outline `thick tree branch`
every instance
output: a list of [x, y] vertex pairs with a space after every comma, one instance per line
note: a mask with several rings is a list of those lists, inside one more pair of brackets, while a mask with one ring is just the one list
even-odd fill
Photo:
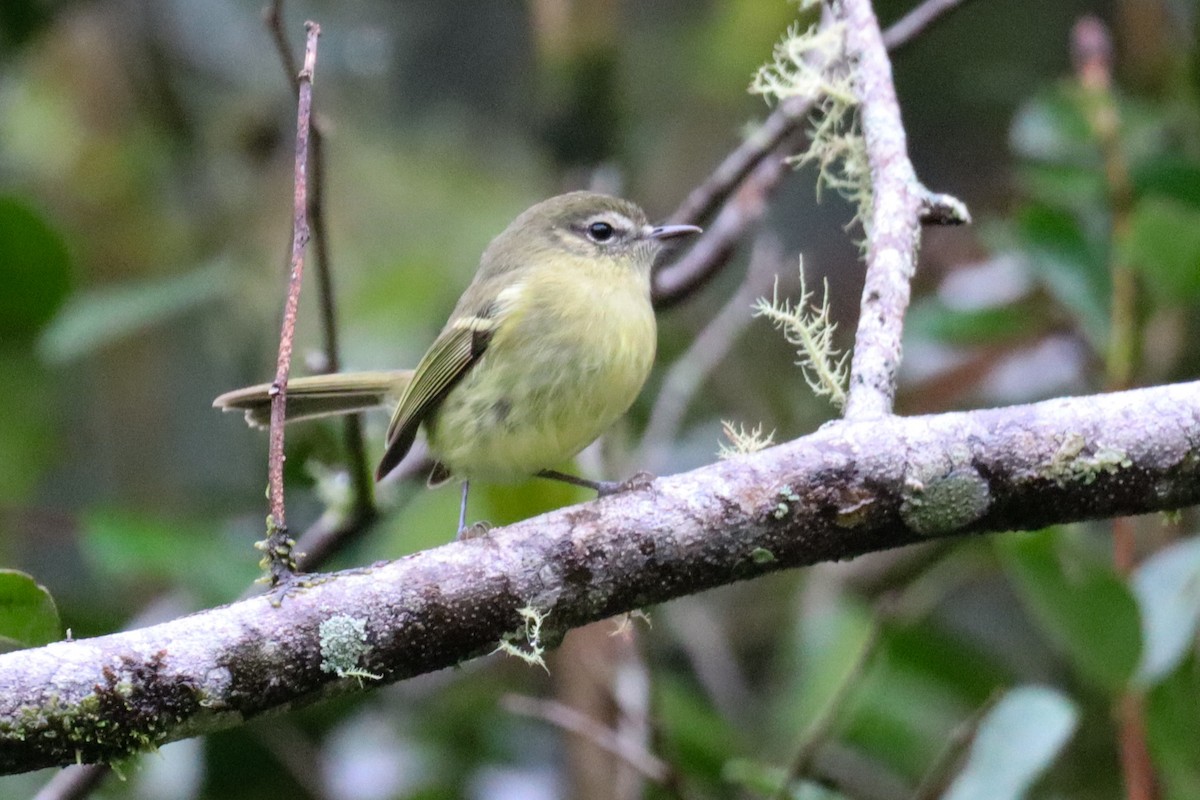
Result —
[[540, 617], [540, 644], [551, 644], [570, 627], [775, 570], [840, 559], [935, 538], [1177, 508], [1200, 502], [1200, 382], [982, 411], [832, 424], [801, 440], [653, 482], [652, 486], [554, 512], [485, 535], [361, 569], [311, 577], [280, 594], [259, 597], [139, 630], [0, 655], [0, 773], [121, 757], [134, 750], [233, 726], [255, 716], [374, 685], [399, 680], [492, 651], [501, 638], [523, 629], [521, 609]]

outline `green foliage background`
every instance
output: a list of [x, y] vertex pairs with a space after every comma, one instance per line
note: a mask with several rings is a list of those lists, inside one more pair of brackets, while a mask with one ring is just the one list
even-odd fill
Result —
[[[254, 1], [55, 3], [7, 0], [0, 8], [0, 567], [28, 572], [55, 600], [17, 573], [0, 574], [0, 641], [44, 642], [54, 610], [76, 638], [116, 630], [153, 602], [153, 613], [177, 614], [236, 598], [254, 578], [264, 514], [265, 438], [209, 407], [218, 392], [267, 379], [273, 360], [290, 224], [294, 104]], [[1123, 797], [1114, 709], [1121, 695], [1143, 696], [1150, 750], [1165, 798], [1200, 798], [1200, 673], [1194, 645], [1200, 575], [1191, 514], [1137, 523], [1145, 566], [1130, 579], [1114, 573], [1106, 525], [983, 538], [779, 575], [653, 609], [635, 639], [648, 680], [652, 749], [679, 771], [688, 797], [765, 797], [831, 698], [840, 697], [813, 773], [839, 789], [798, 783], [794, 797], [926, 796]], [[289, 32], [298, 48], [305, 17], [323, 25], [315, 93], [328, 156], [327, 206], [346, 366], [367, 369], [413, 364], [437, 330], [489, 239], [522, 209], [548, 194], [597, 182], [641, 202], [654, 217], [664, 217], [768, 109], [744, 89], [795, 16], [795, 6], [761, 0], [506, 3], [362, 0], [288, 5]], [[895, 57], [896, 80], [917, 172], [930, 187], [966, 200], [979, 223], [971, 229], [928, 231], [909, 325], [900, 407], [909, 414], [1102, 389], [1113, 261], [1132, 263], [1139, 277], [1137, 382], [1194, 378], [1200, 285], [1200, 94], [1194, 1], [988, 2], [969, 2]], [[498, 658], [167, 749], [139, 761], [96, 793], [110, 798], [533, 798], [570, 796], [563, 738], [546, 725], [507, 713], [497, 702], [502, 693], [553, 694], [571, 666], [550, 661], [551, 674]], [[713, 459], [723, 418], [775, 428], [777, 441], [810, 431], [832, 412], [808, 395], [788, 347], [763, 321], [752, 325], [696, 399], [662, 472], [683, 470]], [[843, 343], [852, 332], [861, 272], [854, 243], [840, 228], [852, 213], [834, 198], [815, 205], [811, 171], [789, 175], [762, 229], [782, 242], [784, 290], [802, 250], [807, 268], [827, 277]], [[1069, 59], [1070, 26], [1083, 13], [1098, 13], [1114, 27], [1121, 150], [1129, 166], [1133, 195], [1117, 208]], [[332, 566], [347, 566], [435, 545], [451, 538], [457, 493], [396, 487], [385, 520]], [[661, 319], [660, 370], [610, 445], [618, 453], [635, 445], [662, 376], [739, 283], [750, 242], [715, 283]], [[289, 432], [289, 517], [298, 530], [339, 493], [340, 435], [331, 424]], [[580, 498], [552, 485], [480, 491], [472, 514], [500, 523]], [[319, 342], [311, 279], [301, 313], [300, 358], [315, 358]], [[0, 797], [30, 796], [50, 773], [0, 779]], [[909, 4], [878, 2], [883, 20], [895, 20]], [[377, 454], [385, 420], [369, 419], [369, 442]], [[980, 727], [973, 750], [953, 742]], [[970, 794], [982, 774], [991, 794]]]

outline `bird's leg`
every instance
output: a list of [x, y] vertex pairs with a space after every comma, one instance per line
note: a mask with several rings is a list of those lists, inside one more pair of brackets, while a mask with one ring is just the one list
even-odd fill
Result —
[[466, 527], [466, 518], [469, 487], [469, 480], [464, 480], [462, 484], [459, 519], [458, 524], [458, 536], [461, 538]]
[[462, 488], [458, 529], [456, 538], [461, 541], [480, 537], [486, 535], [493, 527], [489, 522], [482, 520], [477, 521], [468, 526], [466, 522], [469, 482], [464, 480]]
[[598, 497], [603, 497], [631, 490], [645, 488], [654, 480], [654, 476], [646, 472], [640, 472], [625, 481], [594, 481], [554, 470], [543, 470], [537, 473], [538, 477], [554, 480], [589, 489], [597, 492]]

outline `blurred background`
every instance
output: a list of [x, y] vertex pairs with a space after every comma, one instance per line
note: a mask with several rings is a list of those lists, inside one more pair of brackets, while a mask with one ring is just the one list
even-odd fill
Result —
[[[542, 670], [502, 656], [177, 745], [123, 766], [94, 796], [138, 799], [767, 797], [794, 763], [794, 797], [938, 797], [982, 747], [1034, 747], [1034, 762], [1006, 797], [1120, 798], [1141, 768], [1168, 798], [1200, 798], [1200, 676], [1194, 638], [1200, 568], [1193, 513], [1123, 522], [1136, 546], [1113, 549], [1112, 522], [933, 545], [765, 577], [573, 632]], [[255, 580], [265, 510], [266, 436], [209, 407], [217, 393], [272, 377], [290, 236], [295, 101], [256, 0], [4, 1], [0, 14], [0, 567], [25, 571], [52, 595], [62, 627], [81, 638], [118, 630], [148, 608], [171, 616], [233, 600]], [[906, 337], [899, 410], [912, 415], [1196, 377], [1200, 289], [1200, 77], [1194, 0], [968, 0], [895, 55], [895, 76], [914, 164], [924, 183], [968, 203], [975, 225], [926, 231]], [[345, 368], [411, 367], [437, 332], [490, 239], [525, 207], [556, 192], [592, 186], [625, 195], [664, 220], [771, 109], [746, 86], [798, 15], [796, 5], [772, 0], [288, 2], [284, 28], [299, 53], [305, 18], [322, 24], [314, 101], [325, 148], [325, 206]], [[781, 296], [795, 297], [800, 255], [811, 289], [826, 277], [841, 347], [852, 338], [862, 271], [850, 207], [804, 170], [789, 171], [718, 277], [661, 315], [657, 370], [631, 414], [579, 467], [600, 477], [679, 472], [716, 459], [724, 419], [793, 439], [837, 414], [805, 387], [790, 346], [749, 308], [779, 274]], [[439, 544], [453, 537], [457, 488], [427, 491], [420, 480], [379, 489], [380, 521], [339, 551], [327, 568], [353, 566]], [[298, 425], [288, 431], [289, 523], [297, 532], [348, 497], [341, 423]], [[500, 524], [588, 497], [536, 481], [521, 487], [477, 487], [470, 516]], [[576, 709], [653, 758], [641, 772], [564, 729], [563, 707]], [[1072, 60], [1072, 29], [1087, 14], [1112, 29], [1112, 69], [1089, 73]], [[293, 375], [325, 364], [310, 260]], [[688, 349], [732, 297], [745, 302], [701, 355]], [[54, 772], [0, 778], [0, 797], [30, 797]], [[381, 453], [385, 414], [364, 419], [370, 461]], [[875, 4], [886, 25], [914, 4], [887, 0]], [[1129, 289], [1117, 325], [1109, 314], [1114, 284]], [[1146, 631], [1157, 625], [1181, 634], [1166, 651]], [[1008, 735], [995, 734], [1000, 709], [1018, 709]]]

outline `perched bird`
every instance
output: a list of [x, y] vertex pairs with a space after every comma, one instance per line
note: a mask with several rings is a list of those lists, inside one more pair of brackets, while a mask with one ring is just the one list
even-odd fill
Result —
[[[650, 226], [641, 208], [625, 200], [589, 192], [574, 192], [547, 199], [523, 212], [486, 248], [474, 278], [415, 370], [333, 374], [290, 380], [287, 389], [287, 421], [352, 412], [391, 402], [396, 403], [376, 477], [380, 480], [400, 463], [423, 425], [436, 466], [429, 482], [434, 486], [454, 476], [463, 481], [459, 529], [464, 530], [469, 481], [510, 482], [537, 474], [603, 490], [610, 487], [554, 472], [552, 468], [579, 453], [629, 409], [649, 374], [656, 350], [656, 325], [650, 298], [650, 270], [669, 240], [701, 231], [693, 225]], [[224, 410], [244, 410], [251, 424], [267, 424], [270, 412], [269, 383], [221, 394], [213, 405]]]

